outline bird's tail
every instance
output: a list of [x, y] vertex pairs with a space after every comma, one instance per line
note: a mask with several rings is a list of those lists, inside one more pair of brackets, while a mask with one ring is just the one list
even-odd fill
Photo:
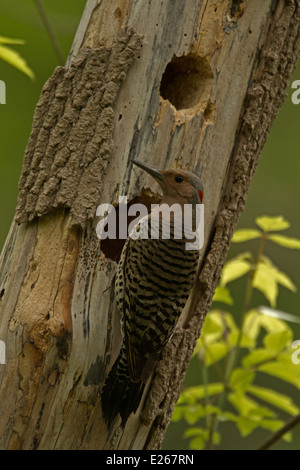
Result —
[[122, 420], [122, 426], [124, 427], [128, 418], [131, 413], [135, 413], [139, 405], [144, 389], [144, 383], [141, 381], [136, 383], [131, 381], [129, 377], [129, 372], [125, 347], [122, 347], [121, 351], [110, 372], [107, 378], [101, 393], [102, 409], [103, 416], [109, 428], [119, 413]]

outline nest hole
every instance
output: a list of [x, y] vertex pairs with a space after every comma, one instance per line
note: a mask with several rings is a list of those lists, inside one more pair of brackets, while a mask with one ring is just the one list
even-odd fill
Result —
[[161, 97], [167, 100], [178, 110], [193, 108], [202, 104], [204, 110], [209, 96], [212, 84], [213, 74], [211, 68], [206, 58], [191, 53], [180, 57], [175, 56], [167, 66], [162, 77], [160, 87], [160, 93]]

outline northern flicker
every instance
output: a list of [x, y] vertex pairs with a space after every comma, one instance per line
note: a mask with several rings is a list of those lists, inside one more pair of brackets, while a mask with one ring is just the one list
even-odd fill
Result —
[[[195, 208], [203, 201], [203, 187], [199, 177], [189, 171], [179, 170], [159, 170], [139, 161], [131, 161], [151, 175], [159, 184], [163, 193], [162, 201], [148, 216], [141, 219], [135, 230], [137, 235], [141, 232], [148, 233], [148, 238], [128, 236], [118, 266], [115, 285], [117, 305], [121, 315], [123, 342], [120, 353], [109, 374], [102, 392], [102, 404], [103, 416], [109, 426], [120, 412], [123, 427], [131, 412], [136, 412], [142, 395], [145, 383], [152, 373], [164, 347], [171, 337], [180, 315], [186, 303], [193, 285], [199, 258], [199, 249], [187, 249], [187, 240], [186, 231], [180, 228], [180, 239], [176, 234], [178, 222], [173, 213], [169, 212], [170, 217], [164, 218], [164, 211], [159, 217], [155, 216], [165, 204], [172, 207], [175, 203], [182, 214], [180, 224], [182, 225], [185, 207], [191, 208], [192, 225], [195, 230]], [[163, 234], [165, 224], [170, 226], [170, 237], [166, 240]], [[151, 230], [152, 223], [155, 218], [156, 226]]]

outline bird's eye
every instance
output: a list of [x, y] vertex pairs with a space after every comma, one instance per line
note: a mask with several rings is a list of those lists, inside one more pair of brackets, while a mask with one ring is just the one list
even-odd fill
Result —
[[178, 183], [180, 183], [184, 180], [183, 176], [179, 175], [176, 175], [175, 177], [175, 181]]

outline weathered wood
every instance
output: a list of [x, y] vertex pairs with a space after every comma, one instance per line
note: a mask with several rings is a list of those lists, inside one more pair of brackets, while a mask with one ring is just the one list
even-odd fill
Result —
[[[284, 100], [286, 87], [300, 51], [299, 31], [300, 27], [300, 0], [256, 0], [252, 1], [178, 0], [139, 2], [132, 0], [93, 1], [88, 1], [66, 68], [58, 68], [46, 84], [37, 108], [20, 181], [20, 195], [16, 219], [22, 225], [13, 224], [1, 257], [0, 298], [1, 319], [0, 338], [6, 345], [6, 365], [0, 365], [0, 443], [2, 449], [120, 449], [159, 448], [184, 380], [185, 372], [213, 294], [235, 225], [243, 207], [259, 155], [275, 116]], [[102, 251], [95, 232], [97, 205], [104, 202], [117, 204], [119, 195], [127, 195], [129, 200], [150, 200], [156, 197], [157, 186], [146, 189], [153, 181], [130, 166], [131, 158], [138, 158], [159, 167], [176, 167], [194, 169], [200, 174], [205, 186], [205, 240], [197, 283], [176, 331], [147, 389], [137, 415], [129, 418], [124, 431], [117, 425], [108, 432], [101, 418], [100, 392], [106, 375], [119, 349], [118, 315], [114, 307], [113, 280], [119, 246], [102, 243]]]

